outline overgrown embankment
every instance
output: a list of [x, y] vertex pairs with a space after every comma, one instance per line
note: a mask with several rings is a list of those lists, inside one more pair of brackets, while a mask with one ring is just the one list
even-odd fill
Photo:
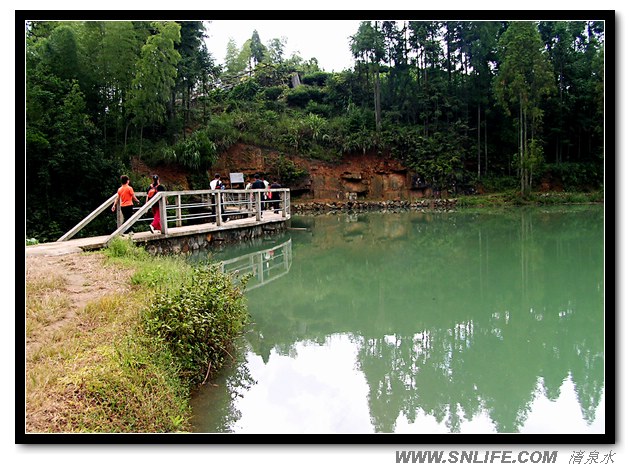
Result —
[[449, 198], [426, 198], [407, 200], [368, 201], [364, 200], [350, 201], [320, 201], [292, 202], [292, 213], [303, 214], [313, 214], [335, 212], [344, 212], [355, 213], [373, 211], [394, 210], [449, 211], [457, 208], [530, 206], [536, 206], [566, 204], [600, 203], [604, 201], [604, 191], [588, 192], [541, 192], [531, 193], [525, 197], [521, 196], [518, 192], [509, 191], [499, 193], [476, 195], [467, 195]]
[[82, 432], [131, 433], [181, 432], [190, 431], [190, 409], [188, 401], [191, 387], [216, 372], [228, 358], [232, 340], [239, 335], [248, 318], [241, 285], [213, 266], [193, 268], [180, 258], [152, 257], [126, 240], [119, 239], [104, 252], [45, 257], [28, 257], [26, 263], [26, 433]]
[[604, 189], [588, 192], [533, 192], [524, 196], [517, 191], [506, 191], [497, 193], [478, 195], [466, 195], [458, 197], [457, 202], [458, 206], [463, 207], [485, 207], [508, 206], [537, 206], [571, 204], [602, 203], [604, 200]]

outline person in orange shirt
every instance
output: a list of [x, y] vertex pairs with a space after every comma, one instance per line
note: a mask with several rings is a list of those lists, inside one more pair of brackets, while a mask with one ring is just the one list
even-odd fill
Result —
[[120, 201], [121, 205], [121, 209], [125, 223], [133, 214], [133, 203], [139, 204], [140, 203], [138, 199], [135, 195], [133, 188], [129, 184], [129, 177], [126, 175], [121, 175], [121, 186], [117, 192], [117, 196], [111, 209], [115, 212], [118, 201]]

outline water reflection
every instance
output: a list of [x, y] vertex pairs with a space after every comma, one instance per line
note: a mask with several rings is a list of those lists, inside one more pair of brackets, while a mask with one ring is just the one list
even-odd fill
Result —
[[599, 207], [491, 212], [371, 214], [292, 218], [292, 225], [309, 230], [290, 234], [290, 271], [268, 285], [258, 287], [247, 293], [254, 324], [245, 338], [236, 367], [193, 398], [196, 431], [260, 433], [371, 433], [375, 432], [420, 433], [604, 433], [604, 385], [603, 210]]
[[290, 269], [292, 261], [291, 244], [291, 238], [278, 245], [249, 253], [229, 259], [221, 260], [220, 267], [223, 272], [232, 273], [236, 273], [240, 275], [250, 274], [252, 276], [247, 285], [246, 292], [266, 284], [288, 273]]

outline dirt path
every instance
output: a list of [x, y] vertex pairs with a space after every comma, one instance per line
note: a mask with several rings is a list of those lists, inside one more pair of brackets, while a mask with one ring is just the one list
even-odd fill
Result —
[[[27, 351], [47, 342], [53, 334], [67, 324], [75, 323], [77, 311], [84, 307], [91, 301], [95, 301], [106, 295], [127, 291], [130, 276], [132, 271], [118, 269], [113, 266], [105, 265], [105, 257], [99, 253], [72, 253], [56, 256], [26, 256], [26, 284], [40, 282], [56, 282], [54, 291], [61, 297], [68, 301], [60, 313], [55, 315], [54, 320], [40, 330], [36, 331], [26, 339], [26, 347]], [[26, 298], [30, 297], [27, 290]]]

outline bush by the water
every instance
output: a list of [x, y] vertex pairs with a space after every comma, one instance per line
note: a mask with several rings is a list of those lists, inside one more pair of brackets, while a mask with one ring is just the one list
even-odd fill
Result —
[[145, 326], [148, 333], [160, 341], [163, 346], [171, 352], [174, 360], [180, 370], [180, 378], [192, 384], [202, 381], [208, 372], [213, 372], [222, 367], [231, 347], [233, 341], [241, 332], [248, 319], [248, 315], [243, 292], [246, 278], [236, 281], [232, 275], [222, 273], [215, 264], [211, 266], [195, 268], [190, 279], [177, 289], [156, 295], [152, 304], [145, 312], [144, 317]]

